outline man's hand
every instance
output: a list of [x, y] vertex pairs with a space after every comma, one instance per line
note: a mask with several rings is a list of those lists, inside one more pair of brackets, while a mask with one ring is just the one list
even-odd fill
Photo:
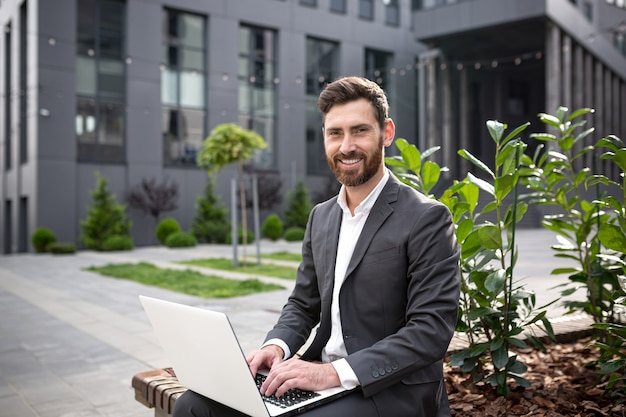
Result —
[[332, 364], [328, 363], [313, 363], [294, 358], [286, 361], [275, 363], [271, 368], [266, 380], [263, 384], [260, 391], [264, 395], [269, 396], [273, 394], [279, 397], [292, 388], [298, 388], [312, 391], [325, 389], [341, 385], [339, 377]]
[[249, 367], [252, 375], [255, 376], [259, 369], [271, 369], [274, 365], [282, 362], [284, 355], [284, 351], [278, 345], [268, 345], [258, 350], [251, 352], [246, 358]]

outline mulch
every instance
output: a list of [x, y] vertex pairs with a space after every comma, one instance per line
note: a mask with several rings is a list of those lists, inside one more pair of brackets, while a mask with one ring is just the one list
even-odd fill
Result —
[[600, 350], [590, 345], [591, 339], [588, 338], [569, 343], [547, 343], [545, 352], [532, 348], [516, 349], [514, 353], [527, 365], [528, 371], [524, 376], [532, 385], [527, 388], [522, 388], [514, 383], [510, 384], [511, 392], [505, 397], [497, 397], [494, 388], [487, 384], [473, 384], [457, 367], [445, 367], [445, 377], [451, 408], [452, 416], [475, 417], [527, 416], [548, 417], [569, 417], [626, 416], [626, 398], [611, 398], [607, 395], [603, 395], [605, 383], [601, 380], [594, 368], [586, 365], [600, 357]]

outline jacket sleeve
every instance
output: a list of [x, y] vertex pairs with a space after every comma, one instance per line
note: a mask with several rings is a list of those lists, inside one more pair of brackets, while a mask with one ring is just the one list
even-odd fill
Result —
[[268, 333], [266, 340], [277, 338], [283, 340], [289, 347], [292, 353], [297, 352], [306, 342], [312, 330], [319, 321], [321, 305], [320, 295], [318, 288], [315, 267], [313, 260], [311, 245], [311, 230], [317, 207], [314, 207], [310, 213], [302, 246], [302, 261], [298, 267], [296, 283], [292, 292], [283, 308], [278, 321], [272, 330]]

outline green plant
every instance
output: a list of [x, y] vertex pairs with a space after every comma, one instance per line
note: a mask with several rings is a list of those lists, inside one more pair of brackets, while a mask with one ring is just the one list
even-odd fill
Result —
[[72, 254], [76, 253], [76, 244], [69, 242], [53, 242], [48, 247], [48, 251], [53, 254]]
[[[613, 134], [602, 139], [596, 144], [596, 148], [605, 148], [602, 158], [612, 161], [619, 168], [621, 182], [611, 180], [607, 176], [599, 175], [594, 176], [593, 182], [598, 181], [608, 185], [613, 185], [621, 194], [621, 200], [613, 196], [608, 196], [600, 200], [600, 204], [612, 214], [612, 221], [601, 223], [598, 233], [598, 237], [604, 246], [616, 253], [609, 255], [605, 254], [599, 255], [607, 267], [615, 272], [622, 290], [621, 294], [614, 302], [614, 312], [623, 319], [626, 315], [626, 243], [626, 207], [624, 203], [626, 195], [626, 147], [623, 141]], [[605, 393], [616, 399], [618, 403], [626, 401], [626, 326], [619, 323], [596, 323], [592, 326], [605, 333], [604, 341], [597, 341], [593, 344], [601, 350], [601, 357], [597, 360], [598, 372], [608, 378], [605, 388]]]
[[98, 171], [95, 174], [97, 181], [95, 190], [90, 193], [93, 200], [93, 206], [88, 209], [86, 220], [80, 222], [83, 232], [81, 239], [82, 244], [89, 248], [101, 251], [103, 242], [110, 236], [119, 235], [128, 235], [131, 227], [131, 222], [127, 220], [125, 209], [125, 205], [117, 203], [116, 198], [107, 188], [108, 182]]
[[305, 229], [304, 229], [300, 227], [291, 227], [287, 229], [286, 229], [284, 234], [283, 237], [285, 240], [289, 242], [302, 241], [304, 238], [305, 233]]
[[125, 235], [114, 235], [109, 237], [103, 242], [101, 250], [104, 251], [117, 251], [132, 250], [134, 246], [132, 237]]
[[202, 147], [197, 156], [197, 164], [201, 167], [207, 168], [210, 176], [213, 173], [220, 170], [226, 165], [237, 162], [238, 164], [239, 181], [240, 201], [243, 235], [242, 236], [244, 247], [244, 259], [245, 257], [245, 247], [248, 242], [247, 235], [247, 222], [245, 188], [243, 184], [243, 165], [245, 161], [251, 158], [254, 152], [267, 146], [263, 138], [254, 131], [245, 129], [231, 123], [232, 124], [222, 124], [215, 127], [208, 138], [204, 141]]
[[160, 221], [156, 229], [155, 234], [157, 238], [161, 244], [165, 244], [166, 239], [172, 234], [176, 233], [181, 231], [180, 225], [176, 219], [168, 217]]
[[270, 214], [265, 220], [262, 225], [261, 231], [264, 236], [274, 241], [280, 238], [283, 232], [283, 223], [279, 216], [275, 214]]
[[226, 220], [227, 211], [219, 202], [218, 197], [214, 194], [213, 187], [213, 182], [210, 177], [204, 189], [204, 193], [197, 198], [195, 205], [195, 216], [192, 225], [192, 229], [193, 233], [198, 240], [208, 243], [225, 243], [227, 234], [230, 230], [230, 225]]
[[295, 185], [295, 188], [287, 195], [287, 208], [284, 214], [285, 220], [285, 227], [298, 227], [305, 228], [311, 211], [312, 207], [304, 182], [302, 180], [298, 180]]
[[[535, 312], [535, 296], [515, 283], [513, 273], [516, 259], [515, 230], [527, 209], [526, 203], [518, 201], [517, 186], [521, 175], [525, 174], [521, 161], [530, 161], [523, 154], [525, 147], [519, 136], [529, 124], [522, 125], [505, 135], [506, 125], [496, 121], [487, 121], [487, 128], [495, 144], [495, 156], [493, 169], [466, 150], [460, 150], [459, 155], [471, 162], [487, 179], [482, 179], [470, 173], [461, 181], [454, 181], [438, 199], [449, 208], [456, 226], [456, 236], [461, 248], [461, 295], [459, 317], [456, 330], [467, 337], [468, 347], [452, 355], [451, 363], [472, 376], [473, 382], [485, 381], [491, 384], [499, 396], [508, 394], [508, 381], [513, 379], [523, 386], [530, 385], [523, 375], [527, 367], [508, 351], [511, 346], [526, 346], [521, 334], [533, 324], [540, 323], [548, 334], [554, 335], [545, 311]], [[386, 158], [387, 165], [393, 168], [400, 180], [432, 198], [431, 192], [439, 182], [441, 173], [445, 169], [429, 159], [439, 148], [431, 148], [423, 153], [402, 138], [395, 141], [401, 155]], [[478, 204], [480, 190], [492, 199], [479, 211]], [[487, 214], [494, 216], [496, 221], [483, 220]], [[531, 334], [530, 340], [541, 345]], [[508, 206], [506, 201], [513, 199]]]
[[194, 235], [190, 233], [181, 232], [175, 232], [168, 235], [164, 242], [165, 246], [172, 248], [187, 247], [192, 247], [197, 245], [197, 241]]
[[147, 179], [143, 178], [141, 183], [132, 188], [125, 198], [129, 206], [153, 217], [155, 223], [158, 222], [160, 215], [165, 212], [176, 210], [178, 207], [177, 203], [179, 187], [177, 183], [173, 182], [169, 184], [167, 178], [161, 183], [157, 183], [156, 178]]
[[34, 232], [31, 237], [31, 242], [37, 253], [42, 253], [48, 251], [48, 246], [56, 242], [56, 237], [52, 230], [47, 228], [39, 227]]
[[[559, 107], [555, 115], [539, 114], [540, 120], [556, 133], [536, 133], [530, 137], [549, 144], [548, 150], [544, 150], [542, 145], [538, 147], [533, 159], [535, 171], [528, 179], [528, 186], [534, 203], [557, 208], [557, 213], [545, 216], [541, 225], [557, 234], [559, 244], [552, 247], [557, 257], [574, 261], [574, 266], [554, 269], [551, 274], [569, 274], [570, 285], [565, 285], [562, 295], [567, 297], [582, 287], [586, 292], [586, 301], [565, 301], [564, 305], [572, 311], [582, 310], [592, 316], [596, 323], [615, 322], [615, 299], [624, 294], [619, 284], [615, 268], [605, 262], [606, 258], [599, 231], [603, 228], [605, 233], [613, 235], [613, 216], [604, 210], [615, 206], [620, 201], [607, 195], [598, 188], [602, 183], [601, 176], [595, 175], [588, 166], [584, 166], [585, 159], [593, 156], [594, 145], [584, 145], [584, 140], [593, 132], [593, 128], [581, 130], [587, 122], [581, 117], [593, 113], [593, 109], [583, 108], [570, 113], [566, 107]], [[591, 194], [588, 188], [591, 184], [595, 185], [595, 195]], [[584, 165], [582, 169], [576, 169], [580, 165]]]

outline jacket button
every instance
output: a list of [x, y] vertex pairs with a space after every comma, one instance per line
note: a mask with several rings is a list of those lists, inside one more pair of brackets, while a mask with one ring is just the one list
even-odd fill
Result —
[[372, 373], [372, 375], [374, 378], [378, 378], [379, 376], [378, 371], [374, 370]]
[[385, 375], [385, 369], [381, 367], [381, 368], [378, 369], [378, 374], [382, 376]]

